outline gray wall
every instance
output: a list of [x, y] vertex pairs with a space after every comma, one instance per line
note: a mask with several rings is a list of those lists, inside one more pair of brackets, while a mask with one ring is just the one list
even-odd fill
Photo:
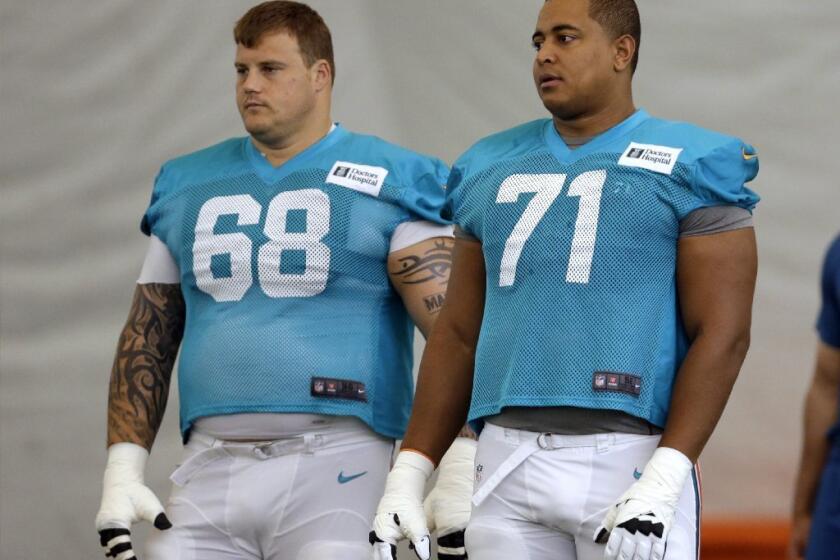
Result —
[[[104, 457], [106, 391], [111, 358], [147, 242], [137, 229], [158, 166], [166, 159], [242, 132], [233, 101], [231, 25], [252, 3], [216, 0], [172, 2], [1, 0], [0, 5], [0, 190], [0, 557], [10, 560], [54, 557], [95, 559], [100, 554], [93, 529]], [[691, 121], [743, 137], [760, 148], [762, 172], [754, 185], [764, 198], [756, 217], [761, 259], [752, 349], [730, 405], [703, 458], [707, 516], [786, 515], [798, 450], [801, 403], [812, 365], [817, 276], [822, 250], [840, 225], [840, 196], [835, 182], [834, 137], [840, 124], [835, 104], [840, 94], [840, 46], [836, 33], [840, 4], [830, 0], [803, 2], [764, 0], [677, 2], [643, 0], [642, 60], [636, 83], [637, 104], [660, 116]], [[545, 114], [530, 82], [530, 36], [541, 0], [353, 0], [312, 1], [332, 27], [338, 54], [334, 117], [353, 130], [373, 133], [451, 161], [481, 135]], [[174, 400], [150, 462], [148, 479], [163, 499], [168, 491], [167, 476], [179, 453]]]

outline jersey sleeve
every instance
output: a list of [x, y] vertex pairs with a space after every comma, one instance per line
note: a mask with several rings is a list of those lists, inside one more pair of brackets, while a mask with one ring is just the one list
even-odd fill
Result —
[[465, 173], [466, 164], [460, 160], [453, 167], [449, 175], [446, 188], [446, 201], [444, 211], [444, 216], [451, 220], [456, 226], [460, 233], [468, 237], [478, 239], [476, 232], [476, 226], [470, 218], [467, 205], [465, 203]]
[[737, 138], [727, 138], [712, 147], [695, 160], [693, 168], [692, 187], [695, 195], [698, 199], [696, 207], [727, 205], [734, 205], [751, 211], [759, 201], [759, 196], [745, 185], [756, 177], [759, 169], [758, 154], [754, 148]]
[[405, 221], [416, 221], [423, 220], [448, 226], [451, 222], [443, 216], [443, 211], [445, 200], [444, 186], [448, 175], [448, 168], [441, 160], [429, 158], [415, 167], [411, 173], [408, 187], [403, 190], [400, 197], [402, 206], [407, 212], [407, 217]]
[[[151, 199], [148, 207], [141, 220], [140, 229], [145, 235], [150, 236], [156, 232], [156, 226], [160, 218], [160, 214], [161, 200], [168, 188], [169, 176], [170, 174], [167, 165], [163, 165], [155, 179]], [[159, 239], [164, 236], [158, 234]]]
[[821, 307], [817, 322], [817, 329], [821, 339], [824, 343], [834, 347], [840, 348], [840, 237], [838, 237], [829, 250], [824, 261], [821, 278]]

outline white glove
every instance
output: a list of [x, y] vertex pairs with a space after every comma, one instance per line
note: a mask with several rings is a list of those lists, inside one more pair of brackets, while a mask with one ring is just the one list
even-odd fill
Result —
[[133, 523], [142, 520], [150, 521], [159, 530], [168, 529], [172, 526], [165, 514], [163, 506], [150, 489], [144, 485], [144, 467], [149, 454], [147, 450], [141, 446], [131, 443], [118, 443], [109, 447], [107, 464], [103, 480], [103, 493], [100, 509], [96, 517], [95, 524], [100, 536], [100, 543], [105, 551], [106, 558], [117, 558], [121, 560], [137, 559], [134, 554], [130, 536], [130, 528]]
[[373, 556], [374, 560], [396, 560], [396, 543], [407, 537], [420, 560], [430, 560], [430, 533], [426, 526], [423, 502], [425, 486], [434, 469], [433, 463], [423, 455], [412, 451], [400, 451], [394, 465], [386, 480], [385, 492], [379, 504], [373, 523], [373, 530], [370, 535], [370, 541], [374, 549]]
[[672, 448], [661, 447], [657, 449], [645, 467], [642, 475], [609, 510], [601, 524], [595, 531], [594, 541], [601, 544], [606, 543], [605, 560], [660, 560], [664, 557], [667, 537], [673, 523], [674, 513], [685, 484], [693, 468], [692, 462], [682, 453]]
[[471, 514], [471, 501], [474, 483], [474, 466], [477, 442], [469, 438], [459, 437], [452, 444], [440, 463], [437, 481], [434, 488], [427, 497], [424, 503], [427, 525], [430, 530], [437, 530], [438, 558], [442, 560], [462, 560], [467, 558], [464, 545], [464, 533]]

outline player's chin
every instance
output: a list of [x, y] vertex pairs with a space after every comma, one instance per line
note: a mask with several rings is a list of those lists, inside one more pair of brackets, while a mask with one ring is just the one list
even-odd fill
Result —
[[577, 103], [567, 95], [556, 92], [540, 92], [540, 97], [545, 107], [553, 116], [563, 120], [571, 120], [579, 115], [580, 111]]
[[271, 131], [271, 125], [265, 118], [257, 118], [244, 114], [242, 116], [244, 127], [249, 134], [253, 136], [263, 136]]

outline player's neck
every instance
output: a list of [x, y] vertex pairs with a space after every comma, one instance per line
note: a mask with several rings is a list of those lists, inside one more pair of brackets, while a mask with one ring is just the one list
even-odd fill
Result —
[[597, 111], [577, 116], [571, 119], [563, 119], [553, 115], [554, 126], [563, 139], [592, 138], [612, 128], [630, 117], [636, 110], [631, 96], [620, 101], [608, 104]]
[[277, 167], [282, 165], [325, 137], [329, 133], [333, 123], [328, 112], [324, 117], [282, 138], [269, 140], [251, 137], [253, 144], [259, 150], [272, 166]]

